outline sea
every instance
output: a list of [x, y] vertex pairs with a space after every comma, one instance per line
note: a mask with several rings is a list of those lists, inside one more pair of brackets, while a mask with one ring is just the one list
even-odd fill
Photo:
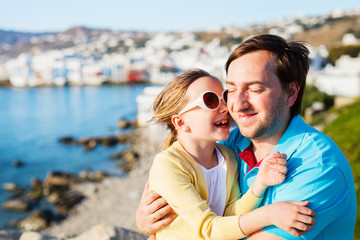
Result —
[[[118, 129], [117, 124], [120, 119], [135, 120], [137, 116], [137, 108], [136, 97], [141, 94], [147, 85], [104, 85], [102, 86], [79, 86], [57, 87], [21, 88], [0, 88], [0, 205], [11, 197], [12, 193], [2, 189], [4, 183], [14, 183], [22, 188], [30, 187], [31, 179], [36, 178], [41, 180], [45, 179], [49, 171], [65, 171], [71, 173], [78, 173], [83, 170], [104, 171], [117, 176], [124, 176], [122, 170], [117, 166], [112, 157], [116, 152], [124, 151], [128, 146], [120, 144], [110, 147], [97, 146], [93, 151], [84, 151], [81, 145], [65, 145], [58, 140], [62, 137], [70, 136], [76, 139], [87, 137], [111, 136], [125, 133], [130, 130]], [[0, 209], [0, 229], [4, 229], [9, 221], [23, 217], [28, 213], [11, 212]], [[13, 165], [16, 160], [25, 163], [20, 168]]]

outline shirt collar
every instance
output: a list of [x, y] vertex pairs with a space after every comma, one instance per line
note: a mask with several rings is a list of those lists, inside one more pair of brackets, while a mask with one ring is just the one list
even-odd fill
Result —
[[257, 162], [253, 151], [253, 143], [251, 142], [249, 146], [244, 150], [242, 151], [238, 154], [241, 159], [249, 166], [248, 172], [255, 167], [258, 167], [260, 165], [261, 161]]
[[307, 130], [307, 125], [299, 115], [298, 115], [294, 117], [293, 118], [289, 125], [287, 129], [275, 147], [273, 151], [274, 152], [278, 151], [278, 152], [287, 154], [287, 158], [288, 160], [301, 143], [303, 141], [305, 134]]

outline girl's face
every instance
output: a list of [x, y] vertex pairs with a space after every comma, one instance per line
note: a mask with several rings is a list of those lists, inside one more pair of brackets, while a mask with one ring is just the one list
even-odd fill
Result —
[[[229, 130], [231, 123], [231, 119], [226, 105], [220, 100], [220, 105], [217, 109], [213, 111], [205, 110], [198, 106], [195, 107], [181, 114], [185, 124], [189, 127], [189, 136], [197, 141], [211, 141], [211, 142], [224, 140], [229, 137]], [[204, 92], [209, 91], [213, 92], [222, 98], [223, 88], [219, 82], [210, 77], [202, 77], [193, 82], [189, 87], [186, 94], [186, 98], [188, 101], [188, 103], [192, 102], [196, 99]]]

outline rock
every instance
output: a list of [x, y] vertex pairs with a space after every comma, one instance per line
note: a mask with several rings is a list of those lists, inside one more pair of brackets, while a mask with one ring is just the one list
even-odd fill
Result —
[[47, 177], [46, 182], [48, 185], [52, 185], [65, 186], [63, 185], [69, 186], [72, 182], [74, 179], [74, 178], [71, 174], [63, 172], [55, 171], [57, 172], [49, 172]]
[[84, 181], [100, 182], [104, 180], [106, 178], [112, 176], [112, 175], [103, 171], [99, 171], [93, 172], [90, 170], [84, 170], [80, 172], [78, 176], [80, 176], [78, 177]]
[[131, 123], [125, 119], [120, 119], [118, 123], [117, 122], [117, 127], [120, 128], [129, 128], [131, 125]]
[[59, 192], [52, 192], [54, 193], [50, 193], [46, 198], [46, 200], [50, 203], [54, 204], [58, 202], [60, 198], [61, 197]]
[[44, 229], [47, 228], [54, 217], [53, 213], [49, 210], [36, 210], [30, 214], [30, 216], [24, 219], [19, 221], [18, 226], [20, 228], [24, 229], [28, 231], [39, 231]]
[[86, 145], [92, 140], [94, 139], [90, 138], [80, 138], [82, 139], [78, 139], [77, 142], [78, 143], [84, 145]]
[[95, 139], [91, 139], [87, 144], [84, 144], [83, 149], [85, 151], [89, 151], [95, 149], [96, 145], [97, 145], [97, 141]]
[[6, 210], [17, 211], [27, 211], [31, 209], [31, 205], [27, 201], [20, 199], [13, 199], [15, 200], [10, 200], [5, 202], [2, 204], [2, 208]]
[[0, 240], [18, 240], [22, 234], [22, 231], [18, 230], [0, 230]]
[[131, 124], [133, 127], [139, 127], [139, 123], [138, 123], [137, 119], [136, 119], [132, 121]]
[[31, 189], [30, 192], [29, 190], [25, 196], [25, 198], [29, 201], [34, 203], [38, 203], [43, 196], [43, 191], [36, 189]]
[[116, 137], [118, 142], [121, 143], [126, 143], [128, 138], [128, 135], [122, 134], [117, 134]]
[[108, 225], [99, 224], [92, 227], [88, 230], [78, 236], [74, 238], [68, 238], [68, 240], [87, 240], [91, 239], [92, 240], [119, 240], [123, 239], [130, 240], [146, 240], [147, 236], [143, 234], [137, 232], [122, 228], [112, 226]]
[[66, 136], [61, 138], [58, 140], [62, 143], [67, 144], [72, 144], [76, 143], [75, 139], [73, 137], [69, 136]]
[[137, 163], [139, 159], [139, 154], [136, 152], [132, 150], [128, 150], [121, 153], [115, 153], [113, 156], [114, 159], [118, 159], [122, 158], [124, 161], [117, 164], [125, 171], [128, 172], [134, 169], [137, 165]]
[[104, 137], [99, 139], [100, 143], [101, 142], [103, 146], [107, 147], [116, 145], [118, 143], [118, 139], [116, 137], [112, 136], [108, 137]]
[[128, 150], [129, 151], [125, 151], [123, 154], [123, 158], [124, 158], [126, 162], [136, 162], [139, 158], [139, 154], [134, 151]]
[[70, 238], [67, 240], [90, 240], [88, 239], [97, 240], [113, 240], [116, 235], [116, 231], [114, 227], [105, 225], [96, 225], [91, 228], [80, 235], [74, 238]]
[[124, 239], [131, 240], [144, 240], [148, 239], [148, 236], [144, 234], [130, 230], [123, 228], [117, 228], [118, 232], [118, 237], [115, 239], [120, 240]]
[[13, 162], [13, 166], [17, 167], [21, 167], [24, 166], [24, 162], [20, 160], [16, 160]]
[[23, 189], [17, 186], [13, 183], [4, 183], [3, 185], [3, 189], [9, 191], [18, 191]]
[[44, 187], [44, 185], [43, 181], [40, 180], [36, 178], [32, 178], [31, 181], [31, 189], [33, 190], [42, 191]]
[[97, 171], [95, 172], [94, 173], [92, 177], [92, 180], [98, 181], [102, 181], [107, 178], [111, 176], [112, 175], [102, 171]]
[[120, 119], [118, 123], [117, 122], [117, 127], [120, 128], [125, 129], [131, 127], [138, 127], [138, 123], [136, 119], [132, 121], [129, 121], [125, 119]]
[[112, 157], [114, 160], [121, 159], [123, 156], [123, 152], [117, 152], [115, 153], [114, 153]]
[[43, 236], [38, 232], [31, 231], [27, 231], [25, 232], [21, 235], [19, 240], [44, 240]]
[[55, 206], [56, 206], [59, 213], [63, 214], [67, 214], [69, 210], [79, 203], [85, 198], [83, 195], [76, 191], [69, 191], [59, 197], [55, 203], [54, 201]]

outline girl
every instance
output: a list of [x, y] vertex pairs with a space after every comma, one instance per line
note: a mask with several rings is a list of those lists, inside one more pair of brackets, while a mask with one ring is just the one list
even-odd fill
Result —
[[171, 131], [162, 151], [155, 158], [149, 174], [149, 188], [164, 197], [178, 217], [169, 225], [156, 233], [156, 239], [238, 239], [269, 225], [275, 225], [286, 230], [293, 229], [291, 233], [298, 236], [313, 227], [312, 211], [305, 207], [306, 202], [281, 202], [259, 208], [253, 211], [258, 206], [267, 187], [281, 183], [285, 178], [286, 170], [286, 156], [277, 152], [269, 155], [262, 162], [255, 181], [247, 193], [240, 198], [240, 191], [238, 183], [237, 161], [234, 152], [224, 146], [215, 143], [229, 138], [229, 130], [231, 121], [226, 104], [226, 93], [223, 89], [220, 81], [203, 70], [193, 69], [185, 72], [177, 77], [165, 87], [154, 102], [153, 108], [155, 114], [152, 120], [157, 123], [165, 124]]

